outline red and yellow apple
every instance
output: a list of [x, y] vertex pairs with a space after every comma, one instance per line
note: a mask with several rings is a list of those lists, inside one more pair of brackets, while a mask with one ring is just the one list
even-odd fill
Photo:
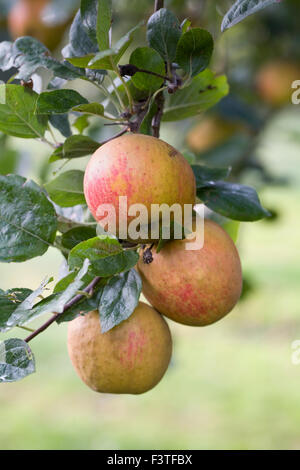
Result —
[[138, 264], [138, 269], [143, 282], [143, 294], [153, 307], [168, 318], [183, 324], [195, 326], [206, 326], [219, 320], [232, 310], [240, 297], [242, 286], [242, 275], [240, 259], [235, 245], [230, 237], [223, 228], [210, 220], [204, 220], [204, 244], [201, 249], [191, 250], [186, 250], [186, 244], [194, 243], [194, 239], [188, 240], [176, 240], [168, 242], [158, 254], [154, 247], [152, 251], [153, 261], [149, 264], [144, 263], [142, 252]]
[[112, 140], [102, 146], [93, 154], [86, 168], [84, 179], [84, 192], [87, 204], [94, 217], [100, 224], [104, 217], [99, 210], [105, 204], [110, 204], [115, 210], [117, 236], [119, 232], [120, 224], [127, 227], [135, 217], [119, 209], [120, 196], [126, 196], [128, 208], [136, 204], [142, 204], [147, 210], [146, 219], [142, 222], [146, 227], [151, 221], [151, 208], [153, 204], [166, 204], [170, 207], [175, 203], [180, 205], [183, 210], [185, 204], [193, 205], [195, 201], [196, 187], [194, 174], [186, 159], [172, 146], [161, 140], [147, 135], [129, 133]]
[[138, 394], [146, 392], [155, 386], [162, 378], [168, 367], [172, 351], [172, 341], [169, 328], [165, 320], [156, 310], [144, 303], [140, 302], [130, 317], [109, 331], [102, 334], [98, 311], [93, 311], [70, 322], [68, 328], [68, 350], [71, 361], [79, 377], [94, 391], [106, 393], [117, 393]]

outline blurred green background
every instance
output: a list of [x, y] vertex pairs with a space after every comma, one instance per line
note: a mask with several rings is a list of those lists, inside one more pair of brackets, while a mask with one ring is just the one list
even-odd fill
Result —
[[[286, 183], [265, 185], [251, 173], [242, 177], [258, 187], [263, 205], [276, 211], [279, 215], [275, 220], [241, 224], [238, 242], [243, 268], [247, 282], [252, 288], [230, 315], [215, 325], [204, 328], [191, 328], [169, 322], [174, 338], [174, 351], [172, 363], [165, 377], [152, 391], [140, 396], [118, 396], [97, 394], [89, 390], [77, 377], [68, 358], [66, 344], [66, 325], [54, 325], [31, 343], [37, 360], [37, 373], [20, 382], [0, 385], [0, 449], [300, 449], [300, 366], [292, 363], [292, 342], [300, 339], [300, 262], [300, 222], [297, 217], [300, 209], [300, 182], [299, 161], [300, 149], [299, 108], [291, 105], [277, 112], [260, 135], [256, 155], [257, 161]], [[50, 249], [45, 256], [25, 263], [0, 266], [0, 288], [23, 287], [36, 288], [43, 277], [52, 274], [57, 276], [62, 259], [57, 251]], [[263, 26], [254, 18], [222, 39], [219, 51], [229, 43], [235, 67], [229, 69], [234, 89], [242, 78], [234, 75], [235, 68], [245, 72], [244, 83], [249, 81], [251, 64], [264, 61], [268, 55], [258, 45], [244, 39], [253, 35], [253, 24], [260, 32]], [[44, 181], [46, 177], [44, 164], [49, 153], [48, 149], [38, 143], [9, 138], [8, 145], [11, 152], [9, 161], [18, 153], [22, 156], [17, 172], [32, 176], [38, 182]], [[132, 13], [136, 12], [137, 19], [150, 9], [151, 1], [133, 1], [131, 10], [119, 8], [117, 21], [123, 20], [122, 30], [132, 26]], [[182, 146], [183, 124], [168, 124], [162, 130], [162, 138], [175, 145]], [[187, 15], [182, 10], [182, 2], [168, 2], [182, 17], [191, 15], [198, 25], [202, 25], [195, 2], [186, 2]], [[264, 25], [273, 18], [273, 27], [278, 14], [273, 10], [273, 16], [266, 16]], [[205, 20], [217, 29], [214, 15]], [[251, 91], [245, 84], [241, 94], [247, 94]], [[283, 37], [290, 43], [289, 33], [285, 31]], [[272, 50], [272, 45], [265, 41], [264, 47]], [[225, 1], [217, 3], [226, 11]], [[293, 51], [293, 43], [285, 50]], [[25, 337], [20, 329], [17, 336]], [[276, 48], [269, 53], [276, 56]], [[43, 322], [41, 317], [36, 324]]]

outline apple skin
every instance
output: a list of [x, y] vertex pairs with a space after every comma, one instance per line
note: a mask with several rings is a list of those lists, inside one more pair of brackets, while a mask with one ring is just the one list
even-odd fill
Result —
[[162, 378], [168, 367], [172, 352], [172, 340], [169, 328], [164, 318], [155, 309], [140, 301], [134, 312], [129, 318], [102, 335], [98, 311], [93, 311], [86, 315], [78, 317], [68, 324], [68, 350], [71, 361], [79, 377], [92, 389], [97, 392], [125, 394], [140, 394], [152, 389]]
[[242, 127], [235, 123], [227, 121], [217, 116], [209, 116], [203, 119], [191, 128], [187, 134], [186, 139], [186, 143], [190, 150], [196, 153], [205, 152], [223, 143], [237, 132]]
[[49, 0], [19, 0], [11, 9], [8, 16], [8, 29], [13, 39], [23, 36], [30, 36], [34, 37], [43, 43], [48, 49], [52, 51], [56, 49], [60, 43], [65, 32], [66, 28], [71, 21], [71, 17], [68, 21], [61, 24], [49, 25], [43, 22], [42, 17], [43, 10], [49, 2]]
[[291, 87], [292, 82], [296, 80], [300, 80], [300, 64], [278, 60], [264, 64], [258, 72], [255, 81], [258, 94], [263, 101], [271, 106], [278, 107], [291, 103], [291, 97], [294, 90]]
[[199, 250], [185, 250], [185, 243], [191, 243], [193, 240], [175, 240], [166, 244], [158, 254], [154, 247], [152, 251], [153, 261], [149, 264], [145, 264], [141, 255], [137, 267], [143, 282], [143, 294], [153, 307], [167, 317], [179, 323], [194, 326], [204, 326], [214, 323], [222, 318], [233, 309], [240, 296], [242, 287], [242, 275], [240, 259], [236, 248], [232, 240], [222, 227], [211, 221], [206, 219], [204, 225], [204, 247]]
[[180, 204], [183, 210], [185, 204], [195, 205], [196, 191], [196, 186], [194, 174], [187, 160], [175, 149], [170, 145], [159, 139], [146, 135], [129, 133], [114, 139], [100, 147], [92, 156], [86, 168], [84, 179], [84, 192], [87, 204], [95, 219], [101, 223], [101, 218], [97, 212], [98, 207], [103, 204], [110, 204], [115, 208], [117, 236], [119, 232], [119, 220], [120, 214], [126, 228], [135, 217], [119, 213], [119, 196], [127, 196], [128, 209], [132, 204], [142, 204], [147, 208], [148, 218], [142, 223], [146, 225], [151, 222], [151, 204], [164, 204], [171, 206], [175, 203]]

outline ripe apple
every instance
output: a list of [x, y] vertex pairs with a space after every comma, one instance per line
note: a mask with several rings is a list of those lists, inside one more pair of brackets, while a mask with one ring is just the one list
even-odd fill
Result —
[[70, 322], [68, 328], [68, 350], [71, 361], [79, 377], [94, 391], [106, 393], [141, 394], [153, 388], [162, 378], [168, 367], [172, 351], [172, 341], [169, 328], [163, 317], [155, 309], [140, 301], [138, 306], [129, 318], [102, 335], [98, 311], [93, 311]]
[[227, 121], [219, 117], [215, 116], [210, 116], [203, 119], [194, 126], [187, 134], [186, 138], [186, 142], [190, 150], [196, 153], [199, 153], [207, 151], [221, 144], [234, 135], [234, 134], [240, 127], [235, 123]]
[[86, 168], [84, 180], [84, 193], [88, 206], [96, 220], [101, 224], [106, 225], [103, 221], [103, 215], [99, 216], [99, 208], [106, 204], [111, 204], [115, 210], [116, 216], [116, 231], [119, 236], [120, 223], [126, 228], [135, 217], [119, 209], [120, 196], [126, 196], [128, 208], [134, 204], [142, 204], [147, 209], [147, 213], [141, 225], [149, 226], [151, 220], [151, 208], [153, 204], [166, 204], [171, 207], [175, 202], [183, 209], [185, 204], [195, 204], [196, 187], [194, 174], [186, 159], [172, 146], [159, 139], [146, 135], [129, 133], [125, 135], [112, 140], [102, 146], [93, 154]]
[[242, 285], [242, 274], [239, 256], [236, 248], [232, 240], [222, 227], [209, 220], [204, 221], [204, 244], [202, 249], [194, 250], [186, 250], [185, 244], [194, 242], [191, 240], [175, 240], [167, 243], [158, 254], [154, 248], [152, 252], [153, 260], [150, 264], [145, 264], [141, 255], [138, 264], [138, 269], [143, 282], [143, 293], [146, 298], [158, 311], [174, 321], [191, 326], [205, 326], [216, 322], [232, 310], [240, 297]]
[[278, 60], [279, 61], [274, 61], [264, 64], [258, 72], [256, 78], [256, 87], [259, 95], [263, 101], [275, 107], [285, 105], [291, 102], [291, 96], [294, 90], [290, 87], [295, 80], [300, 80], [300, 64]]
[[67, 26], [70, 22], [70, 18], [67, 22], [53, 25], [46, 24], [43, 20], [42, 15], [44, 9], [50, 1], [48, 0], [18, 0], [16, 4], [11, 9], [8, 16], [8, 26], [11, 36], [15, 39], [22, 36], [32, 36], [39, 40], [50, 50], [54, 50], [59, 45], [61, 41]]

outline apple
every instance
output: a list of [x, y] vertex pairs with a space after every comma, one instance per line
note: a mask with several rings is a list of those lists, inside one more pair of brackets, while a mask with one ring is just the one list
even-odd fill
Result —
[[113, 139], [96, 150], [89, 162], [86, 169], [84, 179], [84, 192], [87, 204], [95, 219], [105, 228], [104, 215], [98, 210], [105, 204], [110, 204], [114, 209], [116, 216], [116, 233], [119, 238], [124, 238], [120, 233], [120, 226], [126, 227], [126, 232], [131, 221], [136, 218], [136, 215], [131, 215], [119, 208], [120, 196], [127, 197], [127, 208], [136, 204], [142, 204], [147, 211], [144, 219], [142, 219], [141, 225], [147, 226], [156, 220], [151, 219], [151, 209], [153, 204], [166, 204], [170, 207], [175, 203], [180, 205], [182, 212], [185, 204], [195, 205], [196, 187], [194, 174], [188, 162], [175, 148], [163, 141], [154, 137], [140, 134], [129, 133], [123, 136]]
[[84, 383], [96, 392], [126, 394], [140, 394], [152, 389], [162, 378], [168, 367], [172, 351], [172, 341], [169, 328], [163, 317], [155, 309], [140, 301], [138, 305], [130, 317], [109, 331], [101, 334], [99, 311], [93, 311], [70, 322], [68, 328], [68, 350], [71, 361], [77, 373]]
[[204, 222], [204, 246], [200, 249], [186, 250], [186, 244], [194, 243], [194, 239], [188, 240], [178, 240], [170, 241], [157, 254], [155, 246], [152, 251], [153, 260], [149, 265], [143, 261], [143, 249], [141, 255], [137, 267], [143, 282], [143, 294], [153, 307], [167, 317], [179, 323], [194, 326], [204, 326], [214, 323], [222, 318], [234, 308], [240, 296], [242, 287], [242, 274], [239, 254], [232, 240], [222, 227], [207, 218]]

